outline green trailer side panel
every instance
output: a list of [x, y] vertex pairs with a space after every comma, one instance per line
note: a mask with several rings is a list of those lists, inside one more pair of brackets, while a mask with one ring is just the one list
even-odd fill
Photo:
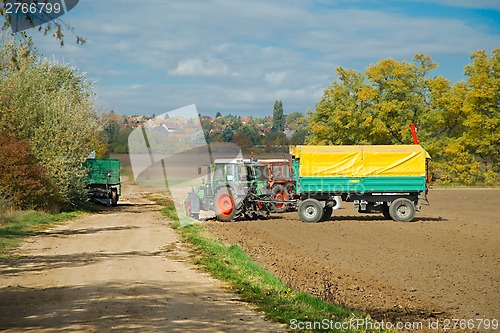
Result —
[[120, 184], [120, 160], [116, 159], [86, 159], [84, 166], [89, 170], [86, 179], [87, 184], [101, 184], [116, 185]]
[[368, 177], [364, 178], [346, 177], [300, 177], [298, 193], [305, 193], [309, 192], [316, 193], [351, 193], [353, 192], [361, 194], [365, 193], [382, 192], [386, 193], [395, 192], [422, 192], [426, 190], [426, 181], [425, 177]]

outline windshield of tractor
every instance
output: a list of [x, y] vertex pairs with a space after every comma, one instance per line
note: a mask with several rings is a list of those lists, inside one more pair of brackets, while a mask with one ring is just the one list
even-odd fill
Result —
[[225, 182], [224, 173], [224, 165], [222, 164], [216, 164], [213, 173], [213, 180], [214, 184], [219, 184], [217, 183]]
[[247, 167], [243, 165], [238, 165], [238, 169], [237, 167], [238, 172], [239, 180], [243, 182], [246, 182], [250, 180], [249, 177], [249, 171]]
[[259, 165], [254, 168], [255, 173], [255, 177], [254, 179], [262, 181], [267, 182], [269, 177], [269, 167], [266, 165]]

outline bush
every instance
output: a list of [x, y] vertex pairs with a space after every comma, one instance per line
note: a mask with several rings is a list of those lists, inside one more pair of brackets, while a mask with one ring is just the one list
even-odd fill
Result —
[[26, 141], [13, 136], [4, 130], [0, 135], [0, 212], [4, 212], [9, 208], [26, 209], [47, 208], [49, 203], [54, 204], [54, 197], [51, 193], [53, 187], [50, 182], [43, 169], [37, 162], [35, 156], [32, 154], [30, 146]]

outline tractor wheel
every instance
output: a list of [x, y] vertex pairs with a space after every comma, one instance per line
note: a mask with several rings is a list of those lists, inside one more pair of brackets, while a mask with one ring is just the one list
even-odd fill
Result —
[[314, 199], [306, 199], [299, 205], [298, 212], [300, 217], [303, 222], [319, 222], [323, 215], [323, 208], [321, 204], [318, 200]]
[[401, 222], [411, 222], [415, 215], [416, 210], [413, 202], [406, 198], [398, 198], [391, 203], [389, 210], [390, 215], [394, 221]]
[[112, 189], [111, 192], [111, 205], [112, 207], [116, 207], [118, 202], [118, 194], [116, 189]]
[[[285, 201], [289, 199], [289, 195], [284, 186], [280, 185], [275, 185], [272, 189], [273, 196], [273, 200], [281, 201]], [[285, 203], [273, 203], [273, 208], [275, 212], [280, 213], [285, 212], [287, 208], [287, 204]]]
[[217, 191], [215, 196], [214, 203], [214, 208], [217, 220], [225, 222], [233, 221], [237, 216], [237, 203], [235, 200], [232, 189], [227, 188], [222, 188]]
[[191, 203], [188, 198], [188, 200], [185, 205], [186, 215], [188, 217], [190, 217], [194, 219], [199, 219], [199, 213], [193, 213], [191, 209]]

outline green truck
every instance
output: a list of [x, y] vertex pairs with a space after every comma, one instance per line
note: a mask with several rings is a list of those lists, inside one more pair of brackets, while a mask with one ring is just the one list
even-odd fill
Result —
[[116, 206], [121, 195], [120, 168], [120, 160], [116, 159], [107, 159], [89, 158], [85, 161], [84, 166], [88, 171], [85, 181], [87, 188], [89, 197], [91, 201], [113, 206]]
[[408, 145], [378, 146], [297, 146], [291, 148], [292, 162], [297, 180], [295, 198], [299, 199], [298, 212], [301, 220], [305, 222], [316, 222], [330, 218], [339, 197], [345, 202], [353, 202], [356, 210], [360, 213], [382, 213], [385, 218], [406, 222], [412, 221], [416, 211], [420, 210], [419, 197], [424, 194], [426, 200], [428, 188], [428, 162], [430, 158], [429, 154], [419, 145]]

